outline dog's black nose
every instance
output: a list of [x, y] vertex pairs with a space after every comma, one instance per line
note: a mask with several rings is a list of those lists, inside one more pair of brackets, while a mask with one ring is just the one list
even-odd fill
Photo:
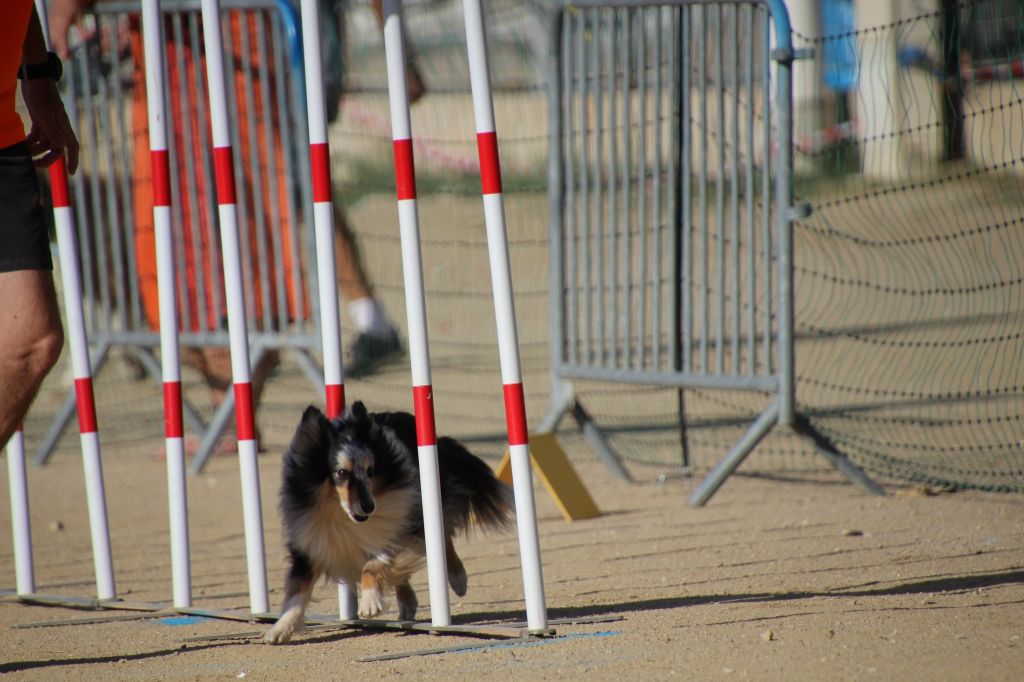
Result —
[[365, 501], [362, 506], [364, 513], [368, 515], [373, 513], [375, 509], [375, 504], [371, 501]]

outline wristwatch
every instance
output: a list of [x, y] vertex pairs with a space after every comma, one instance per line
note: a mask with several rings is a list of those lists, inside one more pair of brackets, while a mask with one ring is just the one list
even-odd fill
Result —
[[57, 54], [52, 51], [47, 53], [47, 61], [39, 64], [29, 65], [22, 65], [18, 73], [18, 78], [24, 80], [50, 79], [54, 81], [59, 81], [62, 75], [63, 71], [62, 61]]

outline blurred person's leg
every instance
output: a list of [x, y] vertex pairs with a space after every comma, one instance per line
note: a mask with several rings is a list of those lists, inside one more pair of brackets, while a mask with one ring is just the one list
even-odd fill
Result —
[[396, 330], [379, 301], [375, 297], [362, 263], [358, 243], [348, 223], [347, 217], [339, 201], [334, 202], [335, 243], [339, 284], [347, 310], [357, 331], [356, 337], [347, 347], [348, 354], [344, 368], [346, 377], [358, 378], [371, 373], [383, 363], [401, 355], [401, 347]]

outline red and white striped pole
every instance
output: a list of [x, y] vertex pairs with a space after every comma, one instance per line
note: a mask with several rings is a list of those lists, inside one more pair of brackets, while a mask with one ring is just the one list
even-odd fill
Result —
[[71, 350], [77, 413], [79, 425], [98, 599], [113, 599], [116, 595], [112, 563], [104, 485], [88, 344], [83, 313], [80, 275], [77, 259], [78, 252], [73, 213], [70, 204], [65, 160], [61, 159], [50, 167], [49, 174], [51, 185], [69, 343]]
[[[78, 416], [97, 591], [98, 599], [114, 599], [116, 595], [110, 545], [108, 522], [87, 335], [84, 321], [77, 241], [65, 161], [62, 156], [48, 169], [50, 179], [67, 325], [67, 338], [71, 349], [77, 412]], [[44, 35], [49, 43], [45, 3], [37, 0], [36, 5]]]
[[8, 474], [10, 497], [12, 532], [15, 559], [16, 589], [18, 595], [30, 595], [35, 592], [33, 559], [30, 521], [23, 431], [20, 426], [8, 442], [6, 450], [8, 462]]
[[232, 151], [229, 135], [227, 101], [219, 4], [218, 0], [202, 0], [201, 9], [209, 93], [219, 220], [228, 320], [228, 327], [234, 392], [245, 533], [250, 605], [251, 613], [265, 613], [269, 611], [254, 409], [241, 262]]
[[164, 69], [162, 17], [160, 0], [143, 0], [141, 9], [146, 72], [146, 86], [153, 189], [153, 208], [157, 267], [166, 451], [172, 568], [173, 607], [184, 608], [192, 605], [184, 441], [178, 331], [178, 312], [171, 211], [170, 175], [164, 82]]
[[[313, 215], [316, 245], [318, 286], [321, 316], [321, 326], [327, 418], [332, 419], [341, 415], [345, 407], [344, 383], [336, 268], [334, 252], [332, 190], [330, 162], [322, 72], [319, 5], [318, 0], [302, 0], [300, 8], [301, 12], [305, 73], [305, 82], [313, 192]], [[339, 608], [341, 620], [356, 619], [356, 601], [354, 588], [339, 581]]]
[[528, 624], [529, 629], [534, 632], [546, 630], [548, 626], [533, 488], [527, 425], [517, 335], [498, 150], [483, 20], [480, 0], [463, 0], [469, 67], [481, 174], [483, 199], [507, 424]]
[[402, 26], [399, 0], [383, 0], [385, 50], [387, 67], [401, 242], [416, 426], [432, 624], [440, 626], [450, 625], [445, 546], [428, 342], [412, 143]]

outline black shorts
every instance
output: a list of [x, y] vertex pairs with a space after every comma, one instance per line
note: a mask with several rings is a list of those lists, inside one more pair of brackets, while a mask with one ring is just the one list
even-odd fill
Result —
[[40, 189], [35, 167], [25, 144], [19, 143], [0, 150], [0, 273], [23, 270], [53, 270], [47, 224], [40, 198]]

